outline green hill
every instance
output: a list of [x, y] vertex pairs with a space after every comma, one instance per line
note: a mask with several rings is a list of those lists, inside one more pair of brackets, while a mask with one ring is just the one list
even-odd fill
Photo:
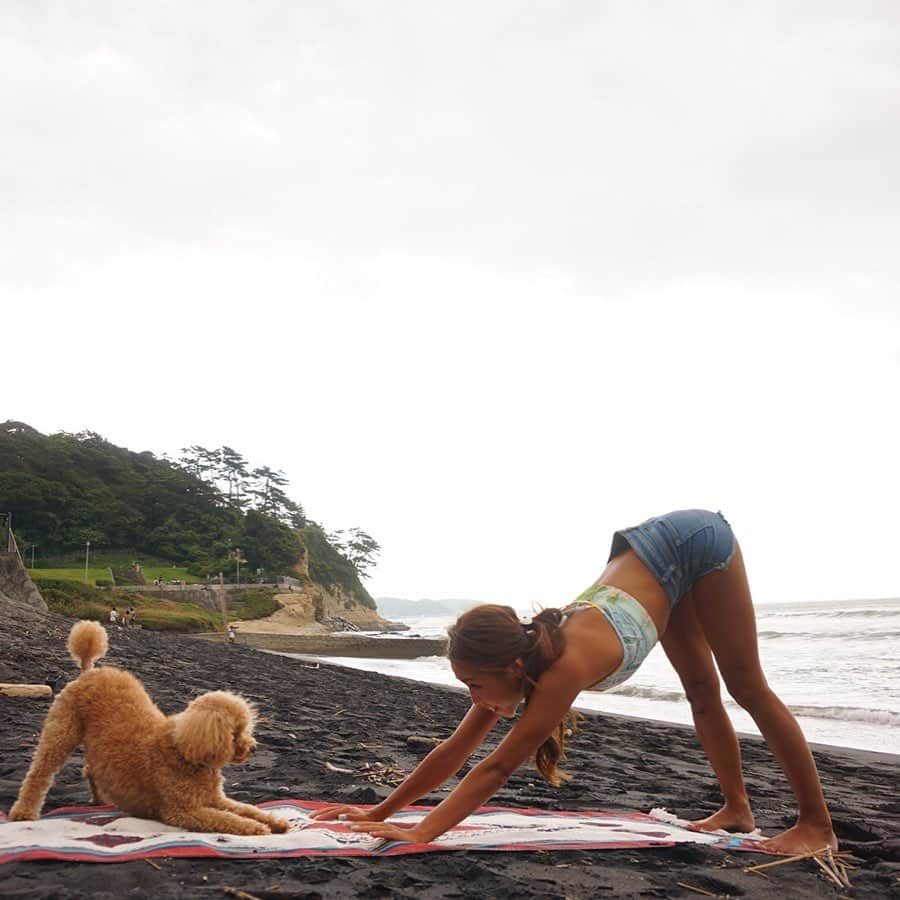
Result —
[[306, 516], [302, 506], [287, 497], [285, 476], [266, 467], [253, 468], [232, 448], [185, 447], [178, 461], [115, 446], [94, 432], [44, 434], [21, 422], [8, 421], [0, 426], [0, 512], [12, 512], [14, 532], [24, 557], [30, 562], [29, 548], [34, 547], [38, 567], [52, 558], [61, 567], [77, 568], [89, 540], [93, 556], [123, 562], [147, 556], [198, 578], [235, 572], [237, 556], [245, 578], [259, 569], [267, 581], [284, 574], [308, 578], [328, 589], [339, 587], [343, 596], [371, 609], [376, 605], [359, 579], [371, 563], [379, 545], [358, 529], [351, 529], [343, 543]]

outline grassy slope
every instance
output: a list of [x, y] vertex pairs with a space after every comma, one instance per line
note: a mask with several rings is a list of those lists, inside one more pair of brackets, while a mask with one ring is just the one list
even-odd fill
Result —
[[[69, 555], [36, 560], [35, 568], [28, 567], [29, 575], [34, 579], [50, 579], [85, 583], [85, 572], [82, 555], [81, 565], [78, 565], [76, 553]], [[168, 582], [176, 579], [186, 583], [199, 583], [202, 579], [190, 574], [183, 568], [173, 566], [165, 560], [148, 556], [139, 556], [136, 561], [141, 565], [141, 570], [146, 583], [151, 584], [155, 578], [162, 578]], [[94, 586], [98, 579], [105, 581], [111, 580], [110, 568], [129, 568], [135, 559], [134, 554], [112, 552], [92, 554], [89, 560], [87, 583]], [[26, 566], [31, 561], [26, 552], [25, 559]]]
[[[222, 615], [195, 604], [176, 601], [159, 596], [99, 589], [78, 582], [40, 578], [38, 586], [51, 611], [72, 618], [97, 620], [105, 624], [108, 620], [110, 607], [114, 605], [121, 611], [131, 606], [135, 607], [135, 622], [148, 630], [190, 632], [223, 630], [224, 625]], [[254, 619], [270, 615], [279, 608], [272, 590], [247, 590], [228, 600], [228, 614], [231, 619]]]

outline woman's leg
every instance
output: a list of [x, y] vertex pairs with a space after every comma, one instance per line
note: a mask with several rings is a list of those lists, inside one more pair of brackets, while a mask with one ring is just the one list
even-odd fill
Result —
[[661, 642], [666, 654], [678, 674], [690, 705], [697, 734], [715, 773], [723, 793], [724, 806], [710, 817], [693, 823], [702, 830], [751, 831], [755, 824], [743, 778], [739, 744], [731, 722], [722, 704], [718, 677], [710, 648], [695, 613], [692, 594], [687, 594], [674, 609]]
[[766, 842], [766, 848], [773, 851], [792, 853], [837, 845], [814, 760], [800, 728], [792, 714], [768, 686], [759, 662], [755, 616], [740, 547], [736, 545], [733, 559], [726, 570], [712, 573], [700, 579], [694, 586], [694, 609], [730, 695], [751, 715], [786, 775], [798, 803], [798, 819], [796, 825]]

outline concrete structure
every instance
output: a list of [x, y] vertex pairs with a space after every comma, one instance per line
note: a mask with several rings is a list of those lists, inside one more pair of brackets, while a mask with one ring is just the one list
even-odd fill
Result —
[[[236, 635], [236, 642], [258, 649], [322, 656], [372, 658], [410, 659], [426, 656], [443, 656], [447, 649], [447, 639], [372, 637], [349, 633], [326, 635], [315, 635], [251, 632], [248, 623], [241, 623]], [[204, 634], [189, 635], [204, 640], [225, 642], [224, 634]]]

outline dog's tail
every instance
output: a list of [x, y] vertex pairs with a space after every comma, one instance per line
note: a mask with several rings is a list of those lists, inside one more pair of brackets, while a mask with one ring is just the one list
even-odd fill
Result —
[[83, 673], [92, 668], [95, 661], [105, 655], [108, 649], [108, 639], [106, 631], [100, 624], [94, 621], [83, 620], [76, 623], [70, 631], [67, 647], [70, 654]]

